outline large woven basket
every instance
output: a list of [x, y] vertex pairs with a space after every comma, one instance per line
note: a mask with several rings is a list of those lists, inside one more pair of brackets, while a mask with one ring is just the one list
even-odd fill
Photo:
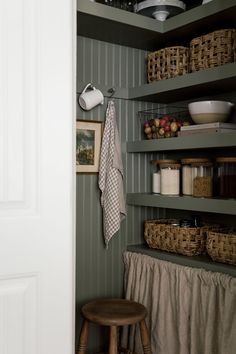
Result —
[[182, 75], [189, 72], [189, 48], [181, 46], [176, 46], [174, 47], [170, 47], [159, 50], [148, 54], [147, 74], [149, 83], [152, 82], [175, 77], [179, 75]]
[[209, 231], [207, 234], [207, 241], [206, 245], [207, 251], [211, 258], [215, 261], [236, 265], [236, 232], [232, 233], [228, 233]]
[[192, 228], [188, 227], [181, 227], [173, 225], [176, 221], [168, 219], [160, 219], [158, 220], [148, 220], [144, 222], [144, 237], [149, 247], [157, 249], [181, 254], [188, 256], [192, 256], [197, 255], [204, 253], [206, 249], [205, 250], [207, 232], [211, 226], [195, 227]]
[[236, 61], [236, 29], [223, 29], [215, 31], [203, 36], [192, 39], [190, 43], [190, 71], [193, 72], [209, 68], [218, 66]]

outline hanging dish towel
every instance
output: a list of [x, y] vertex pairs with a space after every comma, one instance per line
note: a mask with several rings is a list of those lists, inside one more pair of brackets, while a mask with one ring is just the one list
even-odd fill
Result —
[[123, 168], [121, 156], [121, 151], [119, 135], [116, 120], [114, 101], [109, 101], [106, 113], [106, 119], [102, 142], [99, 172], [99, 187], [101, 191], [101, 203], [103, 210], [103, 220], [104, 236], [106, 247], [108, 249], [108, 244], [113, 235], [119, 230], [121, 221], [125, 218], [126, 214], [123, 186]]

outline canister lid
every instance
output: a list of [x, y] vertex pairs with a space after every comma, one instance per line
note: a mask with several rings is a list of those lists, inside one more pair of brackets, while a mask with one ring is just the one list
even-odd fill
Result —
[[218, 157], [217, 159], [216, 157], [216, 162], [219, 163], [236, 163], [236, 157]]
[[213, 163], [209, 162], [194, 162], [196, 163], [192, 163], [191, 166], [194, 167], [201, 167], [199, 166], [208, 167], [212, 167], [213, 165]]
[[181, 166], [181, 164], [177, 163], [161, 163], [160, 166], [161, 168], [165, 168], [169, 167], [175, 169], [173, 168], [177, 169], [175, 168], [180, 168]]
[[211, 161], [207, 158], [183, 158], [185, 159], [181, 159], [181, 163], [183, 164], [187, 164], [198, 163], [210, 162]]
[[161, 160], [151, 160], [151, 163], [155, 165], [159, 165], [164, 163], [169, 164], [174, 164], [179, 162], [176, 160], [167, 159], [163, 159]]

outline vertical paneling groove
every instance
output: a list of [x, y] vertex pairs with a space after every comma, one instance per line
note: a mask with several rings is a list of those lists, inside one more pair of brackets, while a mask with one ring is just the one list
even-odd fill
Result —
[[[121, 229], [110, 242], [108, 250], [105, 250], [102, 229], [102, 212], [100, 204], [100, 192], [98, 188], [98, 175], [86, 175], [78, 174], [77, 179], [77, 243], [76, 247], [77, 257], [77, 288], [77, 307], [80, 308], [82, 304], [96, 297], [111, 296], [115, 297], [122, 296], [123, 280], [123, 270], [122, 253], [128, 244], [143, 242], [142, 229], [143, 219], [150, 218], [153, 214], [152, 209], [127, 206], [127, 218], [121, 225]], [[146, 52], [139, 50], [98, 41], [78, 36], [77, 80], [85, 85], [90, 82], [106, 86], [122, 88], [143, 84], [146, 78], [145, 59]], [[126, 141], [141, 138], [141, 128], [137, 116], [137, 112], [142, 109], [151, 108], [153, 104], [118, 99], [114, 99], [117, 115], [117, 122], [120, 134], [122, 150], [122, 156], [125, 178], [124, 185], [126, 192], [135, 192], [144, 191], [150, 187], [150, 155], [126, 154]], [[77, 110], [77, 119], [104, 121], [108, 99], [106, 98], [103, 106], [98, 106], [88, 112], [82, 111], [78, 105]], [[93, 346], [99, 343], [100, 337], [99, 333], [94, 333], [92, 344], [90, 342], [90, 351], [94, 351]], [[77, 327], [80, 328], [80, 316], [77, 320]]]

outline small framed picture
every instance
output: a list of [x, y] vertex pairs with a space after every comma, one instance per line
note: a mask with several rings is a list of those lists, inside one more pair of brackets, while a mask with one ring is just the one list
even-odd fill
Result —
[[91, 121], [79, 120], [76, 124], [76, 173], [98, 173], [99, 169], [99, 162], [101, 145], [102, 135], [103, 122], [97, 121]]

